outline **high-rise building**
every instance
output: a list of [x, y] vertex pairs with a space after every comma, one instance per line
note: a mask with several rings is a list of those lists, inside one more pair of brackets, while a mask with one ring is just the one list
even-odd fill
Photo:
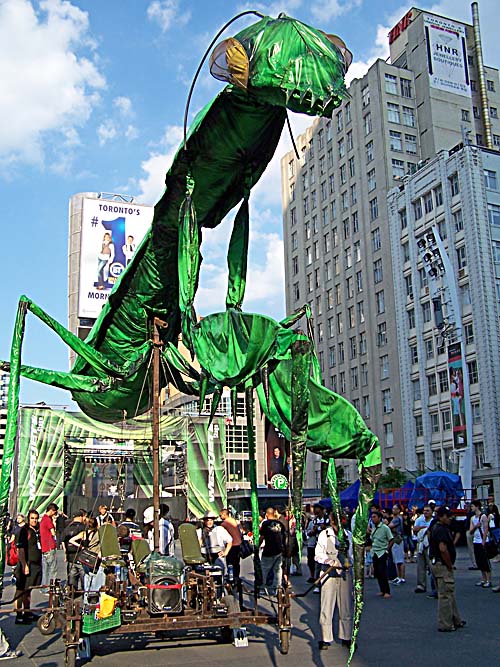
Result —
[[349, 398], [382, 442], [384, 465], [410, 469], [439, 467], [439, 459], [416, 457], [416, 442], [407, 425], [407, 414], [412, 409], [405, 391], [407, 366], [401, 361], [398, 340], [406, 332], [401, 330], [399, 293], [395, 295], [395, 285], [400, 279], [406, 262], [414, 258], [414, 238], [398, 239], [402, 251], [392, 254], [387, 193], [413, 174], [418, 178], [426, 161], [458, 144], [468, 135], [473, 143], [500, 149], [500, 122], [497, 118], [500, 103], [498, 69], [483, 66], [479, 32], [472, 26], [412, 8], [389, 34], [391, 62], [375, 61], [365, 76], [350, 83], [349, 95], [330, 119], [318, 119], [297, 141], [300, 159], [292, 151], [282, 158], [282, 186], [287, 312], [292, 312], [308, 301], [314, 316], [315, 338], [325, 385]]

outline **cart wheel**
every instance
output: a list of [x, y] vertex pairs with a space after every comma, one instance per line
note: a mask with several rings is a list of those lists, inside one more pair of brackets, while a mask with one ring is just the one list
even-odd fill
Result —
[[288, 654], [289, 650], [290, 636], [290, 630], [283, 630], [283, 629], [279, 631], [279, 636], [280, 652], [284, 655]]
[[64, 667], [76, 667], [76, 659], [77, 649], [74, 647], [68, 647], [70, 648], [66, 648], [65, 654], [65, 658]]
[[56, 623], [54, 614], [47, 613], [38, 618], [37, 625], [38, 629], [42, 635], [49, 635], [53, 634], [56, 628]]

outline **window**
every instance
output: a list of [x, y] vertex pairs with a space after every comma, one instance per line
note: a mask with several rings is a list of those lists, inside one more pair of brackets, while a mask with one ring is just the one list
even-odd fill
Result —
[[465, 122], [470, 122], [470, 111], [465, 109], [461, 109], [461, 120]]
[[290, 201], [294, 201], [295, 199], [295, 183], [290, 183], [289, 189], [290, 193]]
[[308, 246], [306, 249], [306, 265], [308, 265], [312, 264], [312, 250], [311, 246]]
[[[248, 440], [245, 425], [230, 425], [227, 429], [226, 433], [227, 443], [227, 452], [248, 454]], [[243, 461], [237, 463], [243, 464]]]
[[425, 269], [424, 268], [420, 268], [419, 270], [418, 268], [419, 275], [419, 279], [420, 289], [423, 289], [428, 286], [428, 275]]
[[344, 239], [345, 239], [349, 238], [350, 234], [350, 230], [349, 219], [347, 218], [343, 220], [343, 233]]
[[316, 190], [313, 190], [311, 193], [311, 208], [314, 209], [316, 208], [317, 202]]
[[355, 367], [350, 369], [350, 380], [351, 390], [357, 390], [359, 386], [359, 382], [358, 369], [359, 368]]
[[464, 325], [465, 338], [465, 342], [467, 345], [470, 344], [474, 343], [474, 331], [473, 324], [472, 322]]
[[359, 219], [358, 212], [356, 211], [351, 215], [352, 229], [352, 233], [355, 234], [359, 232]]
[[325, 156], [321, 156], [319, 162], [319, 167], [320, 175], [324, 175], [326, 173], [325, 162]]
[[326, 124], [326, 127], [327, 141], [330, 141], [332, 138], [332, 125], [330, 120], [328, 120]]
[[339, 237], [337, 227], [336, 227], [332, 229], [332, 245], [333, 247], [337, 247], [339, 242]]
[[318, 146], [319, 150], [320, 150], [324, 148], [324, 131], [323, 129], [319, 129], [317, 137], [318, 137]]
[[474, 106], [473, 106], [473, 115], [475, 119], [479, 119], [480, 117], [480, 113], [478, 107]]
[[443, 431], [450, 430], [451, 430], [451, 413], [449, 409], [446, 409], [441, 411], [441, 421], [442, 429]]
[[349, 175], [351, 178], [355, 176], [355, 161], [354, 156], [348, 160], [349, 170]]
[[351, 129], [347, 134], [346, 136], [347, 142], [347, 150], [349, 151], [353, 150], [354, 145], [353, 142], [353, 134]]
[[346, 125], [350, 123], [351, 121], [351, 103], [349, 102], [347, 102], [344, 108], [345, 114], [345, 121]]
[[362, 106], [363, 108], [369, 105], [370, 101], [370, 95], [369, 88], [370, 87], [366, 86], [361, 90]]
[[336, 363], [336, 353], [335, 346], [331, 346], [329, 349], [329, 367], [335, 367]]
[[385, 443], [386, 447], [391, 447], [394, 445], [394, 441], [393, 426], [392, 422], [391, 422], [384, 424], [384, 429]]
[[[369, 419], [371, 414], [370, 405], [370, 401], [369, 396], [363, 396], [363, 416], [365, 419]], [[368, 378], [366, 378], [366, 384], [362, 385], [365, 386], [368, 384]]]
[[432, 193], [430, 192], [426, 194], [425, 194], [423, 198], [424, 204], [424, 209], [426, 214], [428, 214], [432, 212], [433, 208], [433, 200]]
[[325, 281], [331, 280], [332, 276], [332, 274], [331, 261], [326, 261], [325, 264]]
[[438, 372], [439, 385], [439, 389], [441, 393], [445, 393], [449, 391], [449, 385], [448, 372], [447, 370], [443, 370]]
[[415, 220], [420, 220], [418, 219], [422, 218], [423, 213], [422, 208], [421, 199], [417, 199], [413, 204], [413, 207]]
[[373, 191], [376, 187], [376, 172], [374, 168], [367, 173], [368, 185], [368, 190], [369, 192]]
[[291, 241], [292, 251], [295, 250], [297, 250], [298, 246], [297, 234], [295, 231], [291, 236]]
[[360, 241], [355, 241], [353, 245], [353, 254], [354, 262], [356, 263], [360, 261], [361, 261], [361, 248]]
[[455, 226], [455, 230], [456, 232], [460, 232], [463, 230], [464, 226], [464, 219], [463, 215], [462, 210], [460, 207], [458, 210], [453, 213], [452, 212], [453, 222]]
[[468, 361], [467, 366], [469, 381], [470, 384], [474, 384], [478, 382], [478, 376], [477, 361], [473, 360], [469, 362]]
[[408, 221], [407, 220], [407, 214], [406, 209], [403, 209], [399, 211], [399, 216], [401, 228], [403, 230], [407, 228]]
[[387, 323], [383, 322], [377, 325], [377, 346], [380, 347], [384, 347], [387, 343], [387, 331], [386, 324]]
[[337, 113], [337, 132], [338, 132], [342, 131], [343, 127], [343, 111], [341, 110], [340, 109]]
[[354, 206], [357, 202], [357, 193], [356, 184], [354, 184], [350, 186], [350, 196], [351, 206]]
[[500, 226], [500, 205], [492, 204], [488, 204], [488, 214], [489, 224], [496, 226]]
[[385, 76], [385, 89], [386, 93], [393, 94], [397, 95], [398, 93], [397, 81], [397, 77], [386, 73]]
[[356, 337], [352, 337], [351, 339], [350, 337], [350, 358], [351, 360], [356, 358], [357, 354]]
[[376, 307], [377, 315], [383, 314], [385, 311], [385, 297], [384, 290], [379, 290], [381, 291], [376, 292]]
[[415, 328], [415, 312], [414, 308], [410, 308], [407, 312], [408, 326], [409, 330]]
[[480, 403], [478, 402], [472, 402], [471, 405], [472, 417], [472, 421], [474, 425], [482, 424], [481, 423], [481, 410]]
[[345, 359], [344, 347], [344, 343], [342, 342], [341, 341], [338, 345], [338, 362], [339, 364], [343, 364]]
[[289, 178], [293, 178], [295, 174], [295, 165], [294, 160], [290, 160], [288, 164], [288, 176]]
[[374, 158], [373, 149], [373, 141], [371, 141], [366, 144], [366, 159], [367, 163], [371, 162]]
[[364, 303], [365, 302], [361, 301], [356, 304], [356, 305], [358, 324], [361, 324], [365, 322], [364, 307]]
[[333, 290], [332, 289], [328, 289], [330, 290], [327, 290], [327, 307], [328, 309], [332, 309], [334, 306]]
[[431, 321], [431, 306], [430, 301], [427, 301], [422, 304], [422, 315], [424, 323], [427, 323]]
[[297, 220], [296, 213], [296, 209], [294, 208], [290, 210], [290, 226], [294, 226], [295, 225]]
[[411, 345], [409, 349], [410, 349], [410, 359], [412, 364], [414, 364], [418, 363], [418, 352], [417, 345]]
[[409, 242], [404, 242], [402, 245], [403, 262], [405, 263], [409, 261], [410, 259], [410, 255]]
[[297, 301], [301, 298], [300, 297], [299, 283], [295, 283], [293, 287], [294, 300]]
[[497, 176], [496, 172], [491, 170], [485, 169], [484, 172], [484, 183], [486, 188], [489, 189], [497, 190]]
[[354, 281], [352, 276], [350, 276], [346, 278], [346, 288], [347, 298], [353, 298], [354, 296], [354, 286], [353, 288]]
[[346, 389], [345, 372], [343, 371], [339, 373], [339, 393], [343, 395], [346, 391]]
[[322, 300], [321, 296], [317, 296], [316, 299], [316, 313], [317, 315], [321, 315], [322, 313]]
[[383, 276], [382, 259], [379, 259], [375, 260], [373, 265], [374, 277], [374, 281], [376, 284], [382, 282], [383, 278]]
[[493, 259], [495, 263], [500, 263], [500, 242], [498, 241], [493, 241], [492, 250], [493, 248]]
[[337, 332], [338, 334], [342, 334], [343, 332], [343, 322], [342, 313], [337, 313], [336, 318], [336, 322]]
[[347, 210], [349, 207], [349, 203], [348, 194], [347, 192], [343, 192], [341, 195], [341, 204], [342, 210], [343, 212]]
[[410, 107], [403, 106], [403, 124], [406, 126], [410, 127], [414, 127], [416, 126], [414, 109]]
[[475, 460], [475, 464], [477, 469], [483, 469], [484, 467], [485, 456], [484, 447], [484, 442], [475, 442], [474, 445]]
[[[436, 412], [432, 412], [434, 413], [430, 413], [431, 431], [431, 433], [439, 433], [440, 428], [439, 427], [439, 414]], [[432, 453], [435, 454], [439, 453], [440, 456], [442, 451], [438, 450]], [[435, 463], [435, 468], [441, 466], [436, 466], [436, 464]]]
[[340, 182], [342, 185], [346, 183], [347, 179], [347, 169], [346, 164], [344, 164], [340, 166]]
[[389, 356], [387, 355], [382, 355], [380, 358], [379, 362], [380, 368], [380, 379], [387, 379], [389, 376]]
[[495, 88], [494, 81], [490, 80], [487, 80], [487, 90], [491, 92], [495, 92]]
[[358, 271], [356, 274], [356, 289], [357, 293], [361, 293], [363, 290], [363, 280], [362, 271]]
[[352, 267], [353, 260], [352, 259], [352, 251], [351, 247], [349, 247], [345, 249], [344, 254], [344, 260], [345, 268], [348, 269]]
[[476, 134], [476, 144], [479, 146], [483, 146], [483, 139], [482, 134]]
[[436, 207], [441, 206], [443, 203], [443, 192], [442, 187], [443, 186], [439, 185], [433, 189]]
[[402, 141], [402, 136], [401, 132], [391, 130], [389, 134], [390, 134], [390, 150], [401, 152], [403, 150]]
[[308, 158], [311, 159], [314, 157], [314, 138], [311, 138], [308, 145], [309, 150], [308, 151]]
[[303, 200], [303, 209], [304, 215], [308, 215], [310, 211], [309, 201], [309, 197], [307, 195]]
[[370, 217], [370, 221], [373, 221], [378, 218], [379, 213], [378, 208], [378, 201], [376, 196], [375, 198], [369, 201]]
[[311, 238], [311, 228], [310, 223], [311, 222], [307, 221], [304, 226], [304, 230], [305, 239], [308, 240]]
[[324, 252], [327, 253], [330, 251], [330, 237], [329, 233], [328, 233], [324, 235], [323, 240], [323, 244]]
[[467, 265], [467, 261], [466, 250], [465, 246], [462, 246], [456, 249], [458, 265], [458, 268], [461, 269], [465, 268]]
[[401, 96], [407, 98], [412, 98], [412, 85], [410, 80], [403, 78], [400, 79]]
[[332, 194], [334, 193], [335, 189], [335, 178], [334, 174], [330, 174], [332, 175], [329, 175], [328, 184], [329, 182], [329, 193]]
[[386, 389], [382, 391], [382, 395], [383, 409], [384, 414], [387, 414], [392, 412], [392, 404], [391, 393], [390, 389]]
[[414, 401], [418, 401], [421, 400], [421, 391], [420, 380], [416, 379], [412, 381], [413, 399]]
[[405, 292], [407, 297], [411, 299], [413, 299], [413, 291], [412, 278], [411, 274], [404, 276], [405, 288]]
[[334, 275], [337, 276], [340, 274], [340, 266], [339, 257], [337, 254], [333, 259]]
[[327, 154], [327, 164], [328, 168], [332, 168], [333, 166], [333, 151], [332, 149], [328, 149]]
[[327, 186], [326, 181], [323, 181], [321, 184], [320, 189], [321, 187], [321, 201], [324, 202], [327, 198], [328, 195], [327, 190]]
[[405, 133], [404, 138], [405, 136], [405, 149], [408, 154], [415, 154], [417, 153], [417, 149], [416, 136], [408, 134]]
[[457, 195], [460, 191], [459, 184], [458, 175], [456, 172], [449, 177], [450, 191], [452, 197]]
[[399, 105], [392, 103], [389, 102], [388, 104], [387, 102], [388, 120], [389, 122], [400, 123], [400, 114]]
[[342, 159], [345, 155], [345, 142], [343, 138], [338, 142], [338, 146], [339, 158]]
[[432, 338], [424, 341], [425, 349], [426, 360], [430, 360], [434, 358], [434, 342]]
[[369, 111], [364, 117], [364, 127], [365, 135], [371, 134], [372, 130], [372, 121], [371, 114]]
[[392, 175], [394, 179], [400, 179], [404, 177], [405, 173], [405, 166], [404, 161], [397, 159], [392, 159]]
[[427, 376], [428, 392], [429, 396], [433, 396], [437, 394], [437, 386], [436, 377], [435, 373], [433, 373]]
[[306, 278], [307, 282], [307, 292], [309, 293], [313, 291], [312, 274], [307, 274]]
[[491, 119], [492, 118], [498, 119], [498, 111], [496, 107], [490, 107], [489, 110]]
[[359, 337], [359, 354], [366, 354], [367, 350], [367, 342], [366, 333], [362, 332]]
[[314, 260], [318, 260], [319, 258], [319, 245], [318, 241], [315, 241], [313, 245], [313, 248]]
[[319, 322], [317, 326], [317, 342], [319, 343], [323, 341], [323, 327], [322, 322]]
[[299, 257], [296, 256], [292, 257], [292, 275], [297, 275], [298, 271], [299, 272], [298, 258]]

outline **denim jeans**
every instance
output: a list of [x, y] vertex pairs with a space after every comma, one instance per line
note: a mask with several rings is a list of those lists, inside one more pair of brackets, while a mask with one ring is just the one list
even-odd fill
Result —
[[48, 586], [51, 580], [55, 580], [57, 577], [57, 552], [55, 548], [51, 550], [42, 554], [42, 586]]
[[262, 556], [261, 561], [263, 581], [265, 585], [267, 576], [270, 571], [272, 571], [274, 578], [272, 588], [273, 591], [280, 587], [282, 582], [282, 555], [278, 554], [277, 556]]

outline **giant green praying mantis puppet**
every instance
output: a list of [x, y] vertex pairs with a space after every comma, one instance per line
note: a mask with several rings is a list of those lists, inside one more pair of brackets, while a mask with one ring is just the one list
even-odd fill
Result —
[[[212, 75], [229, 83], [195, 118], [166, 175], [164, 194], [156, 205], [152, 225], [132, 259], [116, 283], [88, 338], [83, 343], [27, 298], [20, 298], [9, 362], [2, 367], [10, 372], [8, 419], [0, 484], [0, 511], [5, 517], [16, 434], [20, 375], [69, 390], [84, 413], [103, 422], [117, 421], [146, 412], [152, 405], [151, 373], [152, 323], [156, 318], [166, 323], [160, 331], [163, 361], [159, 386], [171, 383], [183, 392], [199, 396], [201, 405], [207, 392], [212, 393], [214, 413], [223, 387], [246, 392], [254, 522], [258, 522], [252, 416], [252, 400], [255, 390], [264, 414], [291, 441], [294, 515], [300, 514], [306, 448], [327, 460], [330, 491], [338, 512], [334, 458], [357, 459], [361, 482], [353, 539], [355, 556], [355, 618], [353, 638], [357, 636], [363, 596], [363, 552], [369, 503], [373, 496], [381, 460], [379, 443], [347, 400], [324, 388], [311, 334], [310, 313], [307, 307], [281, 322], [241, 311], [245, 291], [249, 228], [248, 198], [274, 154], [290, 108], [294, 112], [330, 117], [345, 95], [344, 77], [350, 56], [342, 41], [282, 14], [277, 19], [261, 16], [259, 21], [216, 46], [209, 61]], [[198, 319], [193, 306], [198, 282], [202, 228], [214, 228], [239, 203], [228, 249], [228, 286], [225, 311]], [[76, 363], [68, 373], [20, 365], [25, 316], [28, 310], [52, 328], [76, 354]], [[202, 368], [198, 374], [177, 350], [179, 333]], [[307, 319], [306, 333], [293, 329], [303, 316]]]

